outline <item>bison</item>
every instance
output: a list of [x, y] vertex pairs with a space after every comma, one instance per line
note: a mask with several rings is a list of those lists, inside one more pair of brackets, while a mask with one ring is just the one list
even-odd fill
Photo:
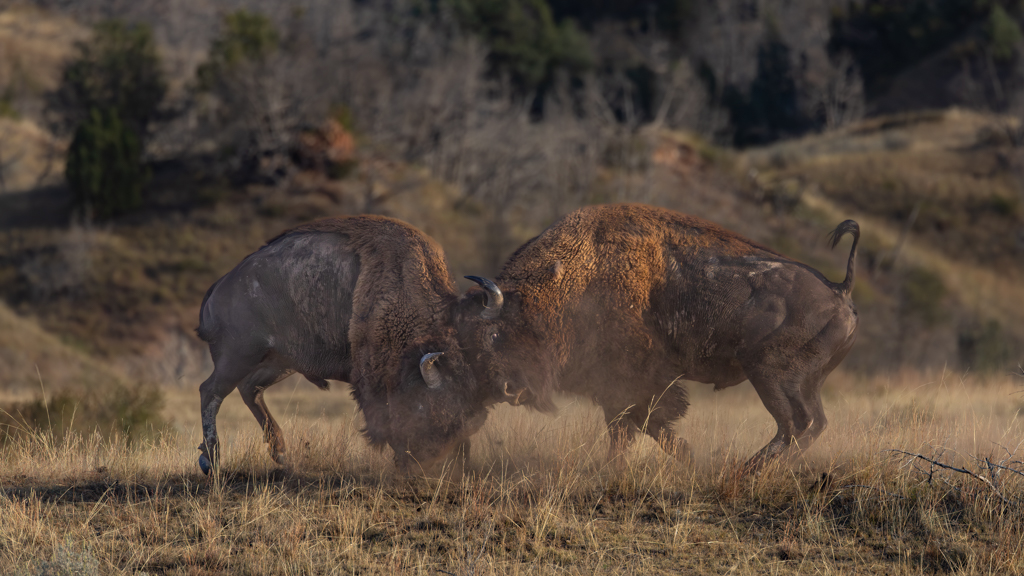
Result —
[[263, 429], [272, 459], [285, 465], [285, 446], [282, 435], [263, 398], [265, 389], [295, 371], [326, 391], [329, 379], [350, 381], [352, 394], [365, 418], [365, 434], [373, 445], [390, 444], [400, 469], [415, 461], [425, 465], [438, 459], [480, 427], [485, 417], [484, 400], [474, 400], [473, 392], [480, 390], [459, 348], [452, 319], [458, 296], [441, 247], [418, 229], [394, 219], [376, 216], [321, 219], [286, 231], [249, 256], [211, 286], [202, 302], [198, 334], [209, 346], [215, 367], [211, 376], [200, 386], [203, 435], [199, 465], [206, 474], [218, 461], [217, 413], [224, 399], [235, 387]]
[[858, 321], [851, 295], [859, 227], [852, 219], [841, 223], [831, 234], [832, 248], [845, 233], [854, 237], [844, 282], [834, 283], [812, 268], [707, 221], [665, 209], [627, 204], [587, 207], [568, 214], [515, 252], [495, 280], [467, 276], [477, 284], [461, 298], [455, 322], [479, 383], [513, 404], [529, 405], [543, 411], [553, 410], [552, 393], [558, 391], [591, 397], [602, 409], [610, 432], [612, 457], [642, 429], [670, 453], [688, 454], [686, 443], [675, 437], [670, 425], [685, 414], [688, 404], [686, 390], [676, 382], [683, 379], [712, 384], [719, 390], [749, 380], [779, 427], [775, 437], [747, 463], [753, 468], [790, 451], [795, 444], [805, 450], [827, 426], [819, 391], [827, 375], [840, 363], [853, 345]]

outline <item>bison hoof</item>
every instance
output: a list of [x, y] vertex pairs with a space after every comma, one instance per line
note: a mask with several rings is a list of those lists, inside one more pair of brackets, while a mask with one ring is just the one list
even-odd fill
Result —
[[198, 462], [200, 467], [202, 471], [205, 475], [209, 475], [212, 468], [212, 464], [205, 454], [202, 454], [199, 458]]

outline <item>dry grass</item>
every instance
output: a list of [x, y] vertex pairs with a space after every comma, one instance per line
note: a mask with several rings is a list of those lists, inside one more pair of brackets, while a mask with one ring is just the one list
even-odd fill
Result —
[[[717, 393], [691, 384], [693, 406], [679, 428], [695, 449], [693, 466], [681, 466], [644, 439], [620, 462], [605, 462], [607, 444], [598, 410], [585, 402], [569, 400], [556, 418], [501, 406], [474, 440], [474, 453], [465, 472], [452, 465], [414, 479], [395, 477], [387, 453], [372, 452], [357, 432], [359, 421], [345, 391], [319, 392], [307, 384], [282, 384], [268, 393], [268, 402], [285, 427], [294, 466], [290, 472], [272, 467], [253, 420], [237, 397], [226, 401], [220, 422], [225, 449], [225, 470], [221, 478], [205, 479], [196, 468], [198, 396], [193, 389], [168, 393], [167, 409], [174, 428], [155, 441], [132, 444], [77, 436], [57, 445], [41, 435], [0, 449], [0, 565], [32, 574], [77, 567], [84, 573], [215, 574], [467, 574], [886, 573], [1018, 574], [1024, 571], [1024, 526], [1018, 504], [1024, 493], [1024, 476], [1007, 470], [993, 476], [983, 460], [1020, 469], [1022, 428], [1019, 412], [1024, 405], [1019, 379], [976, 380], [949, 374], [907, 374], [867, 380], [838, 373], [825, 388], [831, 426], [802, 462], [770, 469], [755, 478], [737, 475], [738, 463], [766, 441], [775, 427], [748, 384]], [[903, 450], [979, 473], [978, 478], [911, 460], [891, 450]]]

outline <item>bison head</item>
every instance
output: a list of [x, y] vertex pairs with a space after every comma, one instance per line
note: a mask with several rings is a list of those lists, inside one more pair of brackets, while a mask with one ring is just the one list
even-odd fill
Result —
[[474, 369], [476, 378], [483, 391], [480, 396], [484, 402], [508, 402], [514, 405], [527, 405], [543, 411], [554, 411], [554, 406], [549, 394], [554, 384], [552, 351], [543, 336], [523, 311], [521, 295], [515, 291], [505, 293], [491, 280], [474, 276], [466, 276], [480, 285], [467, 291], [460, 300], [455, 319], [461, 343]]
[[441, 342], [427, 342], [412, 347], [405, 355], [401, 380], [397, 388], [390, 393], [388, 404], [388, 421], [386, 442], [394, 449], [398, 470], [410, 472], [429, 468], [479, 429], [486, 419], [486, 405], [474, 401], [474, 394], [477, 390], [474, 373], [465, 360], [454, 337]]

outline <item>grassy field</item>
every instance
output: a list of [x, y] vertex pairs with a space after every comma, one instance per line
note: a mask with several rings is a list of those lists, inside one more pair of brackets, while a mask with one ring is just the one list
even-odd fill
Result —
[[[720, 392], [691, 384], [692, 412], [678, 426], [696, 453], [693, 465], [680, 465], [644, 438], [622, 461], [606, 462], [607, 440], [598, 408], [569, 397], [557, 418], [501, 406], [474, 440], [473, 453], [465, 468], [453, 464], [409, 478], [395, 476], [388, 452], [373, 452], [358, 434], [359, 417], [343, 385], [325, 394], [302, 382], [286, 382], [268, 392], [268, 402], [286, 430], [293, 469], [278, 470], [267, 457], [255, 421], [236, 395], [227, 400], [219, 418], [225, 453], [224, 474], [213, 479], [198, 472], [198, 394], [193, 388], [167, 392], [165, 409], [170, 428], [152, 440], [132, 443], [75, 436], [58, 443], [39, 435], [0, 447], [0, 572], [19, 574], [786, 574], [1019, 574], [1024, 572], [1024, 474], [1021, 377], [982, 379], [946, 374], [905, 373], [870, 380], [836, 373], [826, 385], [825, 402], [832, 424], [803, 460], [750, 477], [737, 474], [741, 463], [774, 434], [774, 424], [748, 384]], [[928, 460], [965, 470], [946, 470]]]

